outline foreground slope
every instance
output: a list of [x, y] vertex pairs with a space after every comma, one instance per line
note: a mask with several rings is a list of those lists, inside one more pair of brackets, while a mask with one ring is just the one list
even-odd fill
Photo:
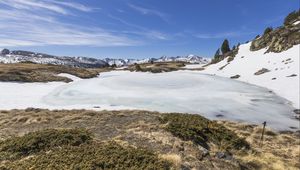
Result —
[[254, 125], [245, 125], [236, 123], [211, 121], [198, 115], [172, 113], [164, 114], [153, 112], [132, 110], [112, 111], [63, 110], [26, 109], [22, 110], [0, 111], [0, 169], [129, 169], [247, 169], [296, 169], [300, 167], [298, 162], [299, 152], [299, 143], [296, 132], [284, 133], [275, 133], [267, 129], [265, 136], [265, 145], [261, 148], [260, 141], [261, 128]]

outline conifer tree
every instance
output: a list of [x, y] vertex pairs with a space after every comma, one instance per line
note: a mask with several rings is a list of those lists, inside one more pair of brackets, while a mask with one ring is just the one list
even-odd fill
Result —
[[221, 48], [222, 54], [224, 54], [230, 51], [229, 43], [227, 39], [225, 39], [222, 44]]

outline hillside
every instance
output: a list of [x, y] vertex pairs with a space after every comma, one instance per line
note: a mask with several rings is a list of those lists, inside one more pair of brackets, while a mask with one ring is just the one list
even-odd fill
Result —
[[300, 20], [296, 19], [286, 23], [286, 24], [273, 30], [266, 31], [263, 35], [245, 44], [239, 45], [237, 48], [219, 56], [213, 60], [214, 62], [208, 65], [203, 72], [204, 73], [216, 75], [235, 79], [259, 86], [265, 87], [273, 91], [279, 95], [291, 101], [291, 103], [294, 107], [299, 108], [299, 100], [300, 102], [299, 93], [299, 76], [300, 40]]
[[286, 98], [292, 102], [293, 106], [299, 108], [299, 55], [300, 45], [295, 45], [290, 49], [286, 51], [279, 53], [265, 53], [266, 49], [262, 49], [257, 51], [250, 51], [251, 42], [240, 46], [238, 53], [232, 61], [228, 62], [228, 59], [226, 58], [218, 63], [207, 66], [203, 72], [204, 73], [227, 77], [230, 78], [235, 78], [238, 80], [257, 85], [269, 88], [279, 95]]

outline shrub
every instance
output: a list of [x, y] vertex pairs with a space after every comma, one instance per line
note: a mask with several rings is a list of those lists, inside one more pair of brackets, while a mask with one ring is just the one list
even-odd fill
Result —
[[264, 35], [265, 35], [271, 32], [273, 29], [272, 27], [267, 27], [264, 31]]
[[[83, 130], [74, 129], [72, 130], [46, 130], [30, 133], [22, 137], [17, 137], [4, 141], [0, 142], [0, 162], [3, 160], [0, 168], [15, 169], [154, 169], [171, 169], [171, 165], [169, 162], [159, 159], [158, 155], [149, 150], [127, 146], [128, 147], [122, 146], [117, 143], [112, 141], [108, 142], [102, 142], [92, 141], [89, 133]], [[13, 161], [9, 161], [13, 153], [21, 153], [25, 150], [30, 156], [25, 159], [18, 157]]]
[[107, 170], [114, 169], [170, 169], [171, 164], [165, 161], [159, 159], [157, 155], [149, 151], [141, 149], [136, 149], [132, 147], [123, 147], [113, 141], [108, 143], [99, 143], [85, 144], [79, 147], [69, 146], [64, 147], [60, 149], [55, 149], [50, 152], [46, 154], [41, 154], [37, 156], [31, 158], [24, 161], [17, 162], [9, 165], [13, 170], [16, 167], [23, 169], [109, 169]]
[[250, 147], [248, 143], [243, 139], [239, 138], [235, 133], [227, 129], [223, 126], [207, 119], [199, 115], [185, 114], [169, 113], [171, 114], [164, 114], [160, 121], [163, 123], [167, 124], [166, 130], [170, 132], [174, 135], [184, 140], [189, 140], [208, 149], [209, 149], [209, 144], [212, 143], [218, 146], [222, 150], [239, 149], [244, 148], [249, 149]]
[[[60, 130], [51, 129], [38, 132], [32, 132], [25, 135], [21, 137], [17, 137], [7, 140], [0, 144], [0, 155], [5, 152], [11, 154], [12, 158], [16, 158], [20, 157], [25, 156], [52, 148], [60, 146], [70, 145], [71, 146], [78, 146], [81, 144], [89, 142], [92, 139], [90, 135], [87, 131], [78, 129], [64, 130]], [[1, 156], [0, 159], [1, 161]]]
[[300, 15], [300, 10], [296, 11], [294, 11], [289, 14], [288, 15], [284, 20], [284, 25], [288, 25], [294, 21], [296, 21]]
[[139, 64], [135, 64], [135, 70], [138, 71], [143, 71], [140, 65]]

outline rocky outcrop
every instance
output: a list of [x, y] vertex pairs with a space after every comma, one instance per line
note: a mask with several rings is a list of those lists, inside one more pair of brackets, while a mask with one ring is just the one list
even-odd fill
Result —
[[233, 79], [237, 79], [241, 76], [239, 75], [234, 75], [236, 76], [232, 76], [229, 78]]
[[265, 68], [263, 68], [254, 73], [254, 75], [260, 75], [271, 71]]
[[290, 48], [294, 45], [300, 44], [300, 20], [298, 21], [294, 21], [294, 23], [292, 24], [282, 26], [276, 29], [264, 34], [261, 36], [252, 41], [251, 45], [250, 50], [254, 51], [259, 50], [264, 48], [268, 48], [266, 52], [266, 53], [271, 52], [275, 52], [277, 53], [288, 50]]

